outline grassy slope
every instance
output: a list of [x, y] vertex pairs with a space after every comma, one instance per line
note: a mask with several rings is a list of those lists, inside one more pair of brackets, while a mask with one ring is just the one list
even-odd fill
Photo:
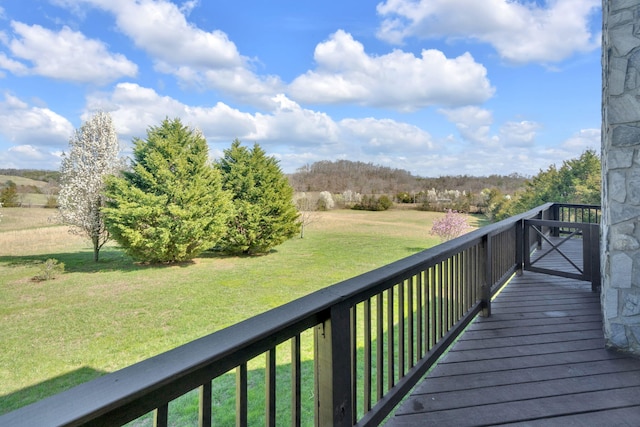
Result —
[[42, 194], [34, 193], [19, 193], [19, 201], [24, 205], [28, 205], [32, 204], [39, 205], [44, 205], [47, 201], [46, 189], [49, 184], [45, 182], [17, 176], [7, 175], [0, 175], [0, 185], [4, 184], [9, 181], [13, 181], [16, 185], [33, 186], [39, 188], [42, 192]]
[[[170, 266], [141, 266], [134, 263], [115, 247], [103, 249], [100, 263], [93, 264], [90, 243], [68, 233], [66, 228], [50, 224], [48, 209], [4, 209], [0, 227], [0, 339], [4, 350], [0, 354], [0, 397], [0, 414], [107, 372], [115, 370], [164, 351], [321, 288], [409, 255], [438, 243], [427, 231], [438, 214], [414, 211], [362, 212], [336, 211], [318, 214], [316, 222], [308, 226], [305, 239], [295, 238], [278, 247], [275, 252], [267, 256], [243, 258], [206, 255], [189, 264]], [[38, 273], [39, 263], [48, 258], [54, 258], [66, 264], [66, 273], [53, 281], [35, 282], [29, 279]], [[29, 392], [17, 392], [30, 387]]]

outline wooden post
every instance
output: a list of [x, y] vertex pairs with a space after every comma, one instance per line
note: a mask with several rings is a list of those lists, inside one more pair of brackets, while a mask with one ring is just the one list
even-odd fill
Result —
[[330, 319], [315, 327], [315, 387], [316, 391], [315, 414], [316, 426], [320, 427], [331, 426], [352, 426], [351, 367], [350, 336], [350, 308], [348, 304], [342, 303], [331, 307]]
[[491, 299], [492, 275], [492, 254], [491, 235], [484, 235], [482, 245], [484, 250], [485, 256], [484, 284], [482, 288], [482, 311], [481, 315], [484, 317], [491, 317]]
[[601, 272], [600, 249], [600, 224], [590, 224], [589, 230], [590, 238], [591, 267], [591, 274], [592, 292], [599, 292], [601, 288]]
[[514, 224], [515, 230], [515, 252], [516, 274], [519, 276], [523, 274], [524, 254], [525, 247], [524, 230], [524, 220], [519, 220]]

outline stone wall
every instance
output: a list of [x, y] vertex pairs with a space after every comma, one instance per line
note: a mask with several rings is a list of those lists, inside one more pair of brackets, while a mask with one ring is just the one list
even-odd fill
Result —
[[602, 302], [606, 345], [623, 351], [640, 354], [640, 227], [639, 221], [640, 207], [640, 0], [603, 0], [603, 44], [602, 48], [603, 82], [603, 116], [602, 139], [603, 190], [602, 199], [603, 214], [602, 219]]

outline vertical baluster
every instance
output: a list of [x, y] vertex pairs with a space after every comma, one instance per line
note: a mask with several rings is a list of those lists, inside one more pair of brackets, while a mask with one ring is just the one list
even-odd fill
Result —
[[383, 294], [381, 293], [376, 296], [376, 324], [377, 328], [376, 335], [376, 385], [376, 401], [382, 400], [384, 389], [383, 385], [384, 381], [384, 366], [383, 347], [384, 341], [383, 320], [384, 322], [383, 313]]
[[276, 350], [275, 347], [266, 352], [265, 392], [266, 396], [265, 412], [266, 410], [266, 425], [269, 427], [275, 427], [276, 423]]
[[405, 319], [406, 315], [405, 306], [405, 280], [398, 285], [398, 356], [398, 378], [402, 378], [405, 373]]
[[474, 305], [477, 300], [478, 273], [478, 262], [477, 258], [478, 254], [477, 245], [473, 245], [470, 249], [471, 250], [469, 264], [470, 262], [470, 303]]
[[153, 423], [154, 427], [167, 427], [168, 423], [168, 403], [158, 407], [154, 412], [154, 416]]
[[371, 348], [372, 334], [371, 307], [371, 300], [367, 299], [364, 303], [364, 336], [365, 340], [364, 345], [364, 391], [364, 409], [365, 413], [369, 411], [372, 405], [371, 391], [372, 383], [371, 385], [372, 371], [372, 346]]
[[458, 319], [462, 317], [465, 312], [465, 300], [464, 283], [465, 277], [464, 272], [465, 264], [464, 256], [464, 252], [460, 252], [457, 256], [458, 258], [457, 277], [458, 311]]
[[452, 325], [456, 323], [459, 317], [459, 307], [460, 303], [459, 296], [459, 279], [460, 279], [458, 270], [459, 268], [459, 254], [454, 254], [451, 259], [451, 267], [450, 269], [452, 273], [452, 300], [453, 304], [452, 315]]
[[291, 339], [291, 417], [291, 421], [292, 427], [299, 427], [301, 424], [301, 341], [300, 335], [298, 334]]
[[471, 254], [474, 247], [470, 247], [465, 250], [463, 255], [464, 277], [463, 285], [464, 301], [464, 314], [471, 306], [471, 287], [473, 283], [471, 273]]
[[352, 409], [351, 413], [352, 417], [351, 424], [355, 424], [357, 417], [357, 375], [358, 371], [357, 364], [357, 304], [350, 308], [350, 339], [351, 370], [351, 391]]
[[437, 336], [438, 318], [439, 314], [437, 309], [439, 302], [437, 294], [437, 266], [431, 266], [429, 269], [430, 306], [430, 312], [431, 310], [429, 327], [430, 329], [430, 343], [429, 347], [430, 349], [434, 347], [437, 340]]
[[394, 376], [395, 364], [394, 349], [395, 345], [394, 340], [395, 339], [394, 332], [394, 287], [392, 287], [387, 290], [387, 336], [388, 334], [387, 343], [387, 366], [388, 386], [388, 390], [394, 386], [395, 382]]
[[431, 339], [431, 332], [430, 327], [432, 323], [431, 311], [433, 302], [433, 300], [431, 297], [431, 276], [430, 274], [431, 268], [427, 268], [424, 272], [424, 284], [423, 282], [424, 296], [423, 298], [424, 302], [424, 341], [425, 353], [429, 351], [431, 347], [430, 341]]
[[199, 419], [198, 423], [199, 427], [211, 427], [212, 423], [212, 385], [211, 380], [199, 387]]
[[407, 279], [407, 315], [407, 345], [408, 349], [407, 360], [407, 367], [410, 369], [414, 364], [414, 346], [415, 342], [414, 327], [414, 294], [413, 289], [415, 281], [415, 275], [411, 278]]
[[424, 325], [424, 308], [422, 305], [422, 300], [423, 284], [422, 275], [425, 273], [421, 270], [414, 278], [416, 282], [416, 351], [416, 360], [421, 360], [425, 352], [423, 346], [422, 333], [422, 325]]
[[246, 427], [248, 424], [248, 416], [247, 418], [248, 411], [247, 372], [247, 364], [245, 362], [236, 368], [236, 427]]
[[452, 328], [453, 322], [455, 306], [454, 295], [455, 284], [453, 275], [454, 271], [454, 264], [455, 256], [451, 256], [447, 261], [447, 272], [448, 300], [448, 317], [447, 332]]
[[441, 298], [441, 302], [442, 310], [441, 329], [438, 339], [442, 338], [445, 334], [447, 330], [448, 324], [448, 293], [446, 275], [447, 270], [446, 265], [446, 261], [443, 261], [439, 264], [440, 268], [439, 272], [440, 278]]

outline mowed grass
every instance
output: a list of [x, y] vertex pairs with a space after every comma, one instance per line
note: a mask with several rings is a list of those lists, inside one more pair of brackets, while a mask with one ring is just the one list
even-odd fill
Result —
[[[100, 263], [93, 263], [90, 241], [69, 233], [67, 227], [57, 225], [49, 219], [54, 211], [43, 209], [4, 208], [0, 222], [0, 341], [0, 413], [4, 413], [91, 379], [160, 353], [327, 286], [397, 260], [437, 244], [439, 240], [429, 234], [431, 223], [443, 214], [406, 210], [375, 212], [337, 210], [317, 214], [314, 222], [307, 227], [304, 239], [291, 239], [266, 256], [246, 257], [226, 257], [207, 253], [191, 262], [178, 265], [154, 266], [136, 264], [114, 245], [102, 249]], [[65, 264], [65, 273], [50, 281], [34, 281], [42, 262], [51, 257]]]

